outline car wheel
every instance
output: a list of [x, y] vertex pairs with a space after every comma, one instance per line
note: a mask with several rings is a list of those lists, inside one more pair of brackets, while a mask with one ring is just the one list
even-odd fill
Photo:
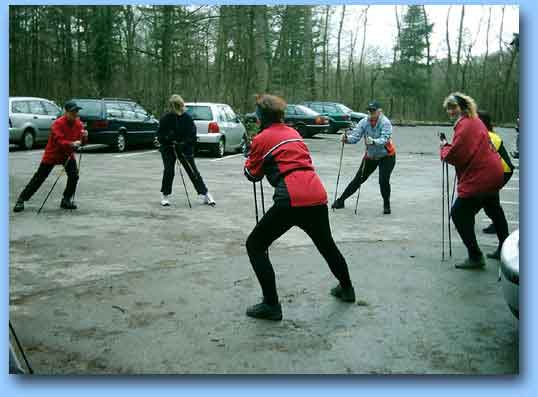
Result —
[[306, 129], [304, 125], [300, 125], [296, 126], [296, 128], [297, 132], [301, 135], [301, 137], [305, 138], [306, 136]]
[[127, 140], [125, 134], [126, 133], [119, 132], [116, 137], [115, 148], [117, 152], [124, 152], [127, 146]]
[[153, 142], [153, 146], [155, 149], [159, 149], [160, 147], [160, 143], [157, 137], [154, 137]]
[[28, 150], [32, 149], [34, 145], [35, 141], [34, 135], [32, 131], [30, 129], [26, 129], [28, 130], [25, 130], [21, 139], [21, 143], [20, 145], [23, 149]]
[[214, 155], [219, 158], [223, 157], [225, 153], [225, 144], [224, 139], [221, 138], [217, 144], [215, 144], [214, 149]]

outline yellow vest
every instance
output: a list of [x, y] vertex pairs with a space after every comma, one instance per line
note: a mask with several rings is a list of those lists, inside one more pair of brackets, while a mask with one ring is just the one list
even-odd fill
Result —
[[[490, 139], [494, 146], [496, 151], [498, 152], [500, 147], [502, 143], [502, 141], [501, 137], [497, 134], [491, 131], [488, 131]], [[507, 173], [511, 173], [512, 171], [506, 162], [501, 155], [501, 160], [503, 167], [504, 172]]]

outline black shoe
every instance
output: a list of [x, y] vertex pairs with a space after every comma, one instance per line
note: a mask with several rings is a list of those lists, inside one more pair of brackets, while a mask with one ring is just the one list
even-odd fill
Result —
[[494, 224], [492, 223], [487, 227], [482, 230], [484, 232], [482, 233], [491, 234], [496, 234], [496, 232]]
[[383, 210], [383, 214], [391, 214], [391, 210], [390, 205], [385, 205]]
[[333, 209], [339, 209], [344, 208], [344, 201], [339, 199], [335, 200], [331, 207]]
[[63, 209], [75, 210], [77, 208], [76, 204], [72, 201], [64, 198], [65, 199], [62, 199], [60, 207]]
[[13, 209], [14, 212], [20, 212], [24, 210], [24, 202], [22, 201], [17, 201]]
[[281, 305], [278, 303], [274, 305], [270, 305], [266, 303], [262, 302], [261, 303], [251, 306], [247, 309], [246, 314], [247, 316], [259, 319], [265, 319], [274, 321], [278, 321], [282, 320], [282, 314]]
[[498, 260], [500, 260], [500, 250], [498, 247], [494, 252], [486, 254], [487, 258]]
[[355, 293], [353, 287], [343, 288], [339, 283], [339, 285], [331, 289], [330, 294], [345, 302], [355, 302], [356, 298]]
[[455, 268], [460, 269], [476, 269], [483, 268], [486, 264], [485, 259], [483, 255], [478, 259], [471, 259], [469, 258], [462, 263], [456, 264], [455, 263]]

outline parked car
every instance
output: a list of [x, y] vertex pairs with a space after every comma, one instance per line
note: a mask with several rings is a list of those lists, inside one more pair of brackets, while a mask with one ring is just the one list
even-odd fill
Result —
[[511, 233], [503, 244], [501, 251], [501, 280], [504, 297], [510, 309], [515, 316], [519, 319], [519, 229]]
[[36, 143], [45, 143], [48, 139], [51, 125], [62, 113], [62, 109], [52, 101], [46, 99], [33, 97], [9, 97], [9, 143], [18, 145], [22, 148], [27, 150], [32, 149]]
[[367, 116], [366, 114], [353, 111], [344, 105], [339, 103], [333, 102], [307, 101], [302, 103], [308, 107], [317, 112], [328, 117], [330, 125], [330, 133], [336, 133], [341, 129], [352, 128], [363, 118]]
[[129, 146], [148, 144], [154, 145], [156, 140], [156, 134], [159, 123], [155, 117], [134, 100], [115, 98], [103, 98], [99, 99], [85, 98], [74, 98], [73, 100], [82, 108], [79, 113], [80, 118], [85, 124], [88, 131], [88, 144], [105, 144], [113, 147], [116, 151], [121, 152], [125, 151]]
[[238, 152], [245, 149], [246, 141], [246, 128], [239, 118], [229, 105], [220, 103], [198, 102], [185, 103], [186, 112], [190, 114], [193, 119], [197, 129], [197, 135], [196, 150], [210, 150], [217, 157], [221, 157], [228, 152]]
[[297, 130], [302, 137], [311, 137], [318, 133], [328, 133], [330, 126], [328, 117], [320, 115], [319, 113], [307, 107], [302, 105], [288, 104], [285, 111], [284, 120], [285, 124]]
[[[285, 111], [284, 118], [284, 123], [289, 126], [297, 130], [298, 133], [303, 137], [311, 137], [318, 133], [328, 133], [330, 126], [328, 117], [320, 115], [319, 113], [303, 105], [292, 104], [288, 104]], [[255, 122], [259, 124], [256, 113], [254, 112], [245, 114], [245, 122]]]

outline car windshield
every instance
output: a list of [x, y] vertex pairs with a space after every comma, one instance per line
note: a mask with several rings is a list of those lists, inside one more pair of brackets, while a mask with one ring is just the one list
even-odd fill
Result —
[[296, 105], [295, 107], [297, 114], [302, 114], [310, 116], [317, 116], [319, 113], [305, 106], [300, 105]]
[[186, 111], [193, 119], [194, 120], [213, 120], [212, 112], [210, 107], [208, 106], [197, 106], [189, 105], [186, 107]]
[[82, 117], [97, 117], [101, 116], [101, 102], [99, 101], [89, 101], [77, 100], [76, 102], [78, 106], [79, 106], [83, 109], [80, 109], [79, 114]]
[[345, 106], [346, 105], [338, 104], [337, 107], [342, 111], [345, 113], [351, 113], [352, 111], [352, 110]]

